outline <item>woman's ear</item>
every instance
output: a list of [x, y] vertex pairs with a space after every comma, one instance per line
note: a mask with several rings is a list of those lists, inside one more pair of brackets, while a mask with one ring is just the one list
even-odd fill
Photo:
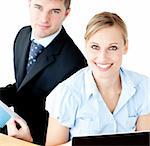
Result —
[[87, 42], [85, 40], [84, 47], [84, 53], [86, 60], [87, 58]]
[[123, 54], [127, 54], [128, 50], [128, 42], [127, 40], [123, 50]]

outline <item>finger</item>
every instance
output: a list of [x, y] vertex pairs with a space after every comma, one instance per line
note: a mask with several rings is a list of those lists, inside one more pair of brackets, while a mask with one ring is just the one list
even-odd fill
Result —
[[21, 118], [16, 118], [15, 120], [21, 127], [22, 128], [28, 128], [28, 126], [25, 120]]
[[16, 125], [14, 119], [10, 119], [10, 120], [7, 124], [8, 135], [11, 136], [16, 136], [18, 129], [17, 130]]
[[31, 142], [33, 141], [30, 131], [30, 130], [25, 120], [21, 118], [16, 118], [15, 120], [20, 126], [21, 127], [18, 131], [18, 135], [16, 135], [16, 138], [18, 138]]

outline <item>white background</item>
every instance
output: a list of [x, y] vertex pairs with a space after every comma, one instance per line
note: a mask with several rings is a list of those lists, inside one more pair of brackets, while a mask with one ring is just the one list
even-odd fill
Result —
[[[123, 66], [128, 69], [144, 74], [150, 77], [150, 68], [149, 64], [150, 60], [150, 49], [149, 45], [150, 41], [150, 23], [149, 0], [91, 0], [72, 0], [71, 8], [71, 12], [67, 19], [65, 20], [64, 25], [67, 31], [84, 54], [84, 34], [86, 26], [90, 18], [98, 12], [107, 11], [115, 12], [121, 16], [125, 22], [128, 28], [129, 38], [129, 50], [127, 55], [123, 59]], [[0, 9], [0, 19], [1, 17], [0, 26], [0, 38], [1, 42], [0, 51], [0, 86], [4, 86], [10, 83], [14, 83], [13, 56], [13, 42], [17, 32], [22, 27], [29, 24], [28, 0], [6, 0], [1, 2]]]

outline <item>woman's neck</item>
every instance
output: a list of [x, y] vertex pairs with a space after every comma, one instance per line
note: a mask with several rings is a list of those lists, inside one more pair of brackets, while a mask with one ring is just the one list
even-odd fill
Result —
[[106, 78], [96, 79], [95, 77], [95, 79], [97, 86], [98, 89], [101, 95], [104, 100], [110, 111], [111, 112], [113, 112], [118, 102], [121, 92], [122, 87], [121, 86], [121, 81], [119, 73], [118, 75], [112, 76], [114, 77]]
[[109, 91], [107, 90], [112, 91], [110, 90], [116, 91], [116, 89], [121, 89], [121, 81], [119, 73], [117, 74], [114, 76], [113, 76], [106, 78], [100, 78], [94, 77], [96, 83], [98, 88], [98, 90], [102, 92], [104, 90], [105, 90]]

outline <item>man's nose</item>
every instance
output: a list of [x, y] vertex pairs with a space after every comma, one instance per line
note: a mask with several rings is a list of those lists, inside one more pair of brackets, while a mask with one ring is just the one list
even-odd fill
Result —
[[44, 23], [48, 23], [50, 20], [50, 14], [46, 12], [43, 12], [41, 15], [41, 22]]

